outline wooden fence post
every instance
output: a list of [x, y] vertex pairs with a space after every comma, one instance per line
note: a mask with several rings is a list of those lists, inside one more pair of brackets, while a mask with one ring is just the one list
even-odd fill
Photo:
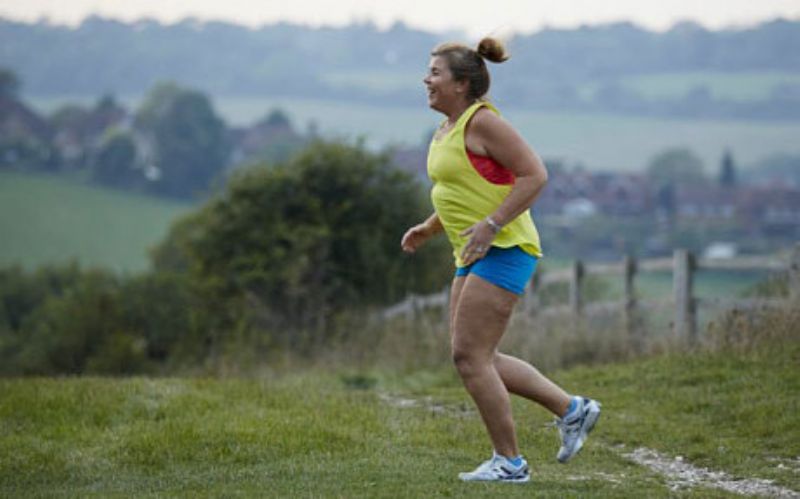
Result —
[[584, 265], [580, 260], [576, 260], [573, 265], [570, 278], [569, 293], [569, 302], [571, 314], [577, 319], [582, 314], [582, 291], [581, 291], [584, 274]]
[[683, 341], [688, 341], [690, 345], [696, 343], [696, 323], [693, 290], [693, 282], [694, 260], [692, 254], [685, 250], [674, 250], [673, 286], [675, 305], [674, 330], [677, 338]]
[[624, 299], [623, 320], [628, 340], [635, 351], [640, 351], [642, 346], [637, 323], [636, 310], [636, 301], [634, 279], [637, 272], [637, 267], [636, 260], [630, 256], [625, 256], [623, 265], [624, 269]]
[[789, 267], [789, 294], [791, 302], [795, 304], [800, 304], [800, 243], [797, 243], [793, 249], [793, 250]]

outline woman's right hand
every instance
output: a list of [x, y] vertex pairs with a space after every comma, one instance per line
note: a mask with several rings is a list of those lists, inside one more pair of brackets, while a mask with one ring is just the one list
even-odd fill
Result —
[[413, 253], [431, 237], [432, 233], [431, 229], [424, 223], [409, 228], [403, 236], [401, 242], [402, 250], [408, 253]]

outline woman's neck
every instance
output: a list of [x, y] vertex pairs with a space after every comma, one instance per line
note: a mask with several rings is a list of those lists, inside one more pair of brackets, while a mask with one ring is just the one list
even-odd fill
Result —
[[478, 100], [474, 100], [468, 101], [465, 100], [459, 103], [449, 110], [444, 113], [447, 117], [447, 121], [449, 125], [454, 125], [462, 114], [471, 106]]

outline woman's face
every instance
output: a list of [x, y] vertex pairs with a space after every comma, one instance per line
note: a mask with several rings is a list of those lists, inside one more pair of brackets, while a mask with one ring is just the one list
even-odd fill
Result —
[[466, 86], [466, 82], [458, 82], [454, 80], [446, 59], [441, 56], [433, 56], [430, 61], [428, 72], [423, 81], [426, 87], [428, 94], [428, 104], [433, 109], [442, 112], [446, 112], [458, 105], [465, 95]]

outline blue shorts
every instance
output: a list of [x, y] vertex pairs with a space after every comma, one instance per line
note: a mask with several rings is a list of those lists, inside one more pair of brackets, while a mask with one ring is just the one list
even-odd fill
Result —
[[456, 268], [455, 277], [462, 277], [472, 273], [497, 286], [519, 295], [523, 294], [526, 286], [534, 272], [538, 262], [538, 258], [526, 252], [517, 246], [509, 248], [501, 248], [492, 246], [483, 258], [467, 266]]

